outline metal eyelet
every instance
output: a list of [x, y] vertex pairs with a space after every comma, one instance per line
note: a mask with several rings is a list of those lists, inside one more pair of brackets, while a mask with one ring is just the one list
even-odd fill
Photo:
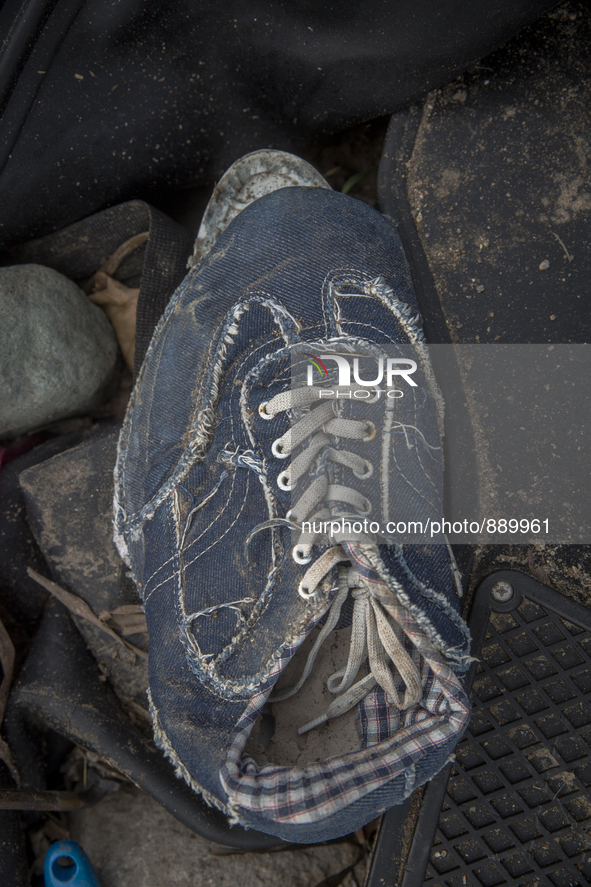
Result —
[[366, 442], [372, 440], [376, 435], [376, 429], [374, 424], [370, 421], [366, 421], [365, 425], [366, 424], [369, 430], [369, 435], [361, 439]]
[[269, 402], [261, 402], [258, 407], [258, 411], [261, 418], [269, 421], [275, 418], [273, 415], [267, 412], [266, 408]]
[[359, 479], [366, 479], [370, 478], [373, 474], [373, 466], [371, 462], [367, 460], [365, 460], [366, 469], [364, 473], [359, 473], [353, 470], [353, 474]]
[[280, 439], [278, 439], [273, 442], [272, 447], [272, 453], [276, 458], [283, 459], [289, 458], [290, 454], [289, 452], [284, 452], [281, 448], [282, 444]]
[[292, 555], [293, 559], [296, 563], [301, 565], [305, 565], [311, 562], [312, 558], [311, 554], [305, 554], [309, 546], [299, 545], [295, 545], [292, 551]]
[[372, 505], [370, 501], [366, 498], [365, 497], [366, 506], [366, 510], [360, 511], [358, 509], [358, 514], [361, 516], [366, 516], [370, 514], [372, 510]]
[[306, 586], [301, 582], [298, 587], [298, 593], [304, 600], [308, 600], [313, 597], [314, 597], [316, 592], [316, 587], [312, 592], [308, 591]]
[[366, 399], [364, 402], [368, 404], [372, 404], [377, 402], [379, 400], [381, 393], [381, 389], [377, 388], [375, 390], [374, 396], [370, 399]]
[[292, 490], [292, 485], [290, 482], [290, 477], [289, 473], [286, 469], [278, 475], [277, 482], [278, 487], [282, 490], [288, 492]]

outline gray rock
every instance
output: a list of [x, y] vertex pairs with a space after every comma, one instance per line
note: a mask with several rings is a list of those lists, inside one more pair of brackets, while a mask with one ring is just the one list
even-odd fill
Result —
[[101, 309], [90, 302], [87, 296], [70, 280], [54, 270], [42, 266], [30, 264], [0, 268], [0, 437], [13, 436], [70, 416], [85, 413], [97, 407], [104, 399], [118, 363], [118, 348], [113, 328]]
[[[348, 842], [323, 845], [306, 845], [271, 853], [238, 853], [220, 856], [218, 846], [193, 833], [150, 798], [131, 786], [124, 785], [116, 793], [110, 793], [94, 806], [80, 809], [70, 814], [71, 837], [82, 845], [90, 858], [102, 887], [224, 887], [311, 887], [353, 864], [358, 856], [357, 848]], [[356, 868], [357, 884], [363, 881], [364, 865], [362, 861]], [[349, 875], [342, 885], [353, 883]]]

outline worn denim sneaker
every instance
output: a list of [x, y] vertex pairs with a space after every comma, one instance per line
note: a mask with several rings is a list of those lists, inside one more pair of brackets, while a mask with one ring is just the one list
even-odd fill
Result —
[[[443, 469], [441, 455], [442, 402], [432, 376], [407, 265], [394, 224], [369, 206], [323, 187], [288, 187], [265, 193], [237, 214], [209, 245], [176, 292], [154, 334], [135, 387], [120, 438], [115, 480], [115, 539], [134, 576], [144, 603], [150, 639], [150, 700], [156, 741], [174, 763], [178, 774], [234, 822], [295, 842], [312, 843], [348, 834], [407, 797], [444, 767], [468, 721], [470, 708], [463, 681], [470, 660], [468, 631], [460, 615], [453, 558], [442, 535], [432, 544], [408, 544], [387, 537], [399, 505], [420, 522], [440, 517]], [[381, 397], [375, 384], [370, 405], [356, 394], [363, 388], [355, 359], [387, 360], [394, 353], [414, 366], [415, 380], [402, 403]], [[340, 385], [341, 400], [330, 400], [306, 383], [308, 365], [321, 374], [324, 392]], [[353, 361], [353, 378], [340, 378], [341, 358]], [[370, 495], [370, 479], [377, 480], [377, 496]], [[359, 523], [371, 511], [370, 526]]]
[[323, 176], [308, 163], [291, 153], [270, 149], [262, 149], [245, 155], [234, 162], [216, 185], [204, 213], [195, 243], [193, 253], [187, 264], [188, 269], [193, 267], [206, 255], [231, 221], [251, 203], [269, 193], [288, 187], [324, 188], [330, 190], [330, 186]]

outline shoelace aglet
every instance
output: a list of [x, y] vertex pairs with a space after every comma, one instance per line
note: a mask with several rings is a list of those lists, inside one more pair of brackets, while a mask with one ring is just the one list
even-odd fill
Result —
[[326, 722], [328, 718], [326, 714], [324, 714], [310, 722], [302, 727], [298, 728], [298, 734], [302, 735], [320, 725]]

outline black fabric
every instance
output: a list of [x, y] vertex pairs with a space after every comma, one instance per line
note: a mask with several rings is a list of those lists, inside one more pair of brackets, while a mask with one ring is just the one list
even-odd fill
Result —
[[[14, 811], [0, 810], [0, 833], [1, 837], [0, 852], [0, 883], [12, 887], [29, 887], [30, 883], [25, 847], [24, 834], [22, 829], [18, 812]], [[0, 788], [14, 789], [14, 784], [4, 764], [0, 761]]]
[[113, 766], [165, 807], [184, 824], [207, 839], [239, 848], [264, 849], [277, 845], [277, 839], [238, 827], [231, 828], [222, 813], [206, 805], [205, 801], [175, 775], [173, 767], [155, 747], [143, 738], [127, 716], [109, 685], [104, 681], [97, 665], [64, 607], [55, 600], [49, 602], [42, 624], [19, 678], [12, 691], [5, 719], [6, 736], [13, 752], [16, 766], [23, 775], [23, 788], [45, 788], [44, 738], [50, 729], [111, 762]]
[[173, 222], [164, 215], [150, 207], [150, 231], [141, 282], [136, 323], [135, 373], [138, 372], [155, 327], [172, 294], [187, 272], [186, 266], [187, 260], [192, 251], [193, 239], [185, 229]]
[[548, 0], [493, 0], [485, 5], [459, 0], [443, 4], [438, 0], [347, 0], [336, 5], [305, 0], [231, 0], [221, 6], [213, 0], [164, 4], [159, 0], [122, 0], [114, 4], [99, 0], [10, 0], [0, 10], [0, 33], [4, 39], [0, 76], [0, 194], [0, 244], [9, 245], [59, 229], [110, 204], [140, 196], [149, 198], [213, 181], [233, 160], [250, 149], [273, 146], [301, 153], [308, 141], [392, 111], [442, 85], [554, 4]]
[[122, 262], [115, 276], [128, 286], [140, 287], [136, 332], [135, 369], [139, 369], [154, 328], [172, 294], [185, 275], [187, 259], [192, 252], [193, 238], [189, 231], [143, 201], [135, 200], [105, 210], [49, 235], [6, 250], [0, 258], [2, 264], [38, 263], [52, 268], [80, 283], [89, 278], [120, 245], [132, 236], [147, 231], [149, 236], [145, 245], [137, 249]]

